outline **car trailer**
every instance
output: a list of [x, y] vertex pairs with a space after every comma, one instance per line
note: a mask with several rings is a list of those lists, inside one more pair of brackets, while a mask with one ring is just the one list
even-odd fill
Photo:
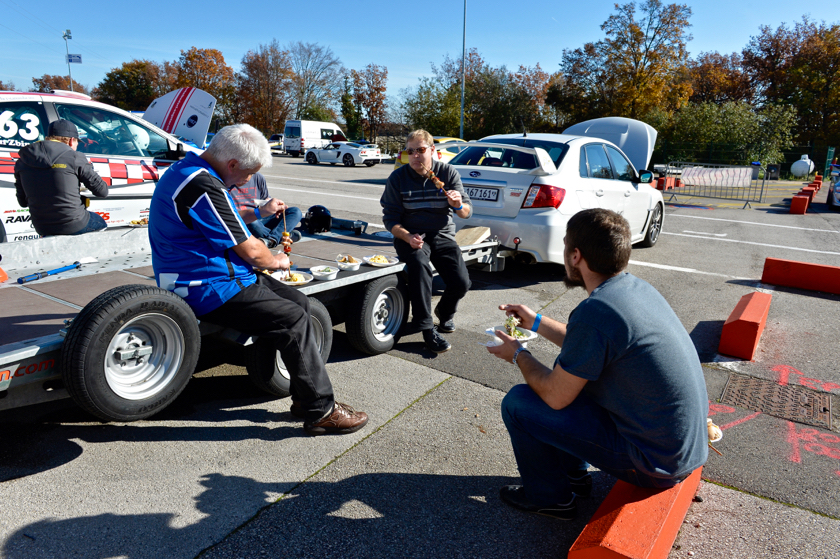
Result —
[[[280, 398], [289, 396], [289, 377], [279, 353], [271, 343], [222, 326], [196, 320], [189, 306], [178, 295], [157, 287], [151, 264], [151, 252], [146, 227], [108, 229], [78, 237], [52, 237], [0, 245], [0, 267], [9, 276], [0, 286], [0, 411], [68, 397], [86, 410], [104, 421], [126, 422], [146, 418], [164, 409], [180, 394], [194, 372], [203, 338], [228, 340], [244, 346], [247, 375], [257, 387]], [[320, 354], [326, 363], [331, 350], [334, 324], [344, 322], [350, 343], [360, 351], [374, 356], [391, 350], [408, 315], [405, 263], [384, 267], [362, 265], [357, 271], [341, 271], [334, 280], [311, 282], [296, 288], [309, 297], [313, 323]], [[366, 233], [367, 223], [356, 221], [346, 234], [336, 231], [306, 236], [294, 245], [290, 260], [302, 272], [313, 266], [334, 264], [337, 254], [350, 254], [357, 258], [375, 254], [396, 256], [390, 237]], [[499, 244], [493, 239], [461, 246], [467, 266], [493, 272], [504, 268], [504, 259], [498, 257]], [[68, 269], [20, 285], [17, 279], [62, 267]], [[480, 237], [464, 232], [459, 239]]]

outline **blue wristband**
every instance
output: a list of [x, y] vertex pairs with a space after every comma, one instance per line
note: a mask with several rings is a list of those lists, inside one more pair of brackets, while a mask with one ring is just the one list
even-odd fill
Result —
[[531, 331], [536, 332], [537, 332], [538, 329], [541, 321], [542, 315], [538, 313], [535, 318], [534, 322], [531, 328]]
[[257, 219], [261, 219], [261, 214], [260, 216], [259, 208], [257, 207], [254, 208], [254, 212], [255, 214]]
[[458, 208], [454, 208], [454, 211], [458, 211], [462, 209], [463, 208], [463, 204], [461, 204]]

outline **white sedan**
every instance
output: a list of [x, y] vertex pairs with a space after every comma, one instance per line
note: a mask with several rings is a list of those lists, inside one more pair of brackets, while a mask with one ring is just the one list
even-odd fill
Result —
[[[460, 172], [464, 187], [473, 203], [473, 216], [467, 220], [455, 218], [457, 229], [467, 226], [487, 226], [504, 247], [500, 254], [511, 256], [526, 262], [550, 262], [563, 264], [564, 240], [566, 225], [571, 216], [584, 209], [602, 207], [616, 211], [627, 219], [631, 228], [631, 242], [650, 247], [657, 242], [663, 224], [664, 204], [661, 192], [650, 185], [654, 175], [646, 169], [638, 172], [630, 160], [614, 143], [603, 139], [563, 134], [494, 135], [462, 146], [463, 151], [449, 162]], [[640, 165], [647, 166], [650, 155], [649, 151], [647, 157]]]
[[317, 164], [323, 162], [334, 165], [340, 162], [347, 166], [352, 166], [363, 163], [370, 167], [380, 162], [382, 158], [380, 148], [372, 144], [362, 145], [351, 142], [333, 142], [321, 148], [308, 148], [305, 159], [309, 164]]

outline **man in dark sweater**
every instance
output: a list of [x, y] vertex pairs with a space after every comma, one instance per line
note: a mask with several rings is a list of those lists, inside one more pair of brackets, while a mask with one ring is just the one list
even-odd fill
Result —
[[108, 186], [97, 173], [84, 155], [76, 151], [79, 141], [78, 130], [74, 124], [65, 120], [59, 120], [51, 123], [48, 129], [48, 137], [43, 141], [26, 146], [19, 151], [20, 157], [14, 167], [16, 194], [20, 207], [29, 207], [33, 226], [41, 236], [74, 235], [105, 229], [107, 225], [103, 218], [97, 214], [86, 210], [80, 195], [80, 184], [84, 184], [97, 197], [108, 197]]
[[[394, 235], [394, 245], [400, 260], [406, 264], [409, 278], [408, 289], [412, 310], [414, 327], [422, 332], [427, 347], [436, 354], [448, 351], [452, 345], [439, 334], [455, 331], [454, 318], [458, 302], [468, 293], [471, 283], [460, 249], [455, 241], [455, 225], [452, 217], [453, 213], [462, 218], [469, 218], [472, 212], [469, 196], [464, 191], [458, 171], [432, 157], [435, 152], [433, 137], [424, 130], [416, 130], [407, 136], [407, 150], [410, 164], [402, 166], [390, 175], [380, 202], [383, 208], [384, 226]], [[446, 289], [434, 311], [440, 323], [435, 327], [431, 311], [432, 281], [433, 276], [429, 263], [434, 265], [435, 269], [446, 284]]]

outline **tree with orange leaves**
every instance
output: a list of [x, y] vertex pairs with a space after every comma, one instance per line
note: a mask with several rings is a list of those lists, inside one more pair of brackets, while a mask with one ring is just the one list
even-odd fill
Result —
[[227, 65], [221, 52], [216, 49], [200, 49], [195, 46], [186, 51], [182, 51], [178, 63], [179, 71], [176, 83], [176, 87], [195, 87], [203, 90], [216, 98], [216, 109], [222, 123], [228, 123], [233, 121], [234, 101], [236, 86], [235, 76], [232, 68]]
[[[70, 90], [70, 79], [66, 76], [44, 74], [41, 78], [32, 78], [33, 88], [31, 91], [47, 93], [54, 90]], [[88, 89], [73, 79], [73, 91], [79, 93], [88, 94]]]
[[375, 141], [379, 125], [386, 119], [386, 88], [388, 71], [386, 67], [373, 64], [369, 64], [361, 71], [351, 70], [351, 76], [353, 83], [353, 97], [357, 107], [361, 107], [362, 115], [361, 122], [362, 128], [367, 130], [369, 140]]
[[293, 100], [291, 93], [293, 74], [288, 52], [280, 48], [276, 39], [266, 45], [261, 45], [255, 50], [250, 50], [243, 56], [240, 73], [237, 77], [237, 92], [239, 121], [250, 124], [268, 134], [282, 129], [286, 120], [290, 113]]

